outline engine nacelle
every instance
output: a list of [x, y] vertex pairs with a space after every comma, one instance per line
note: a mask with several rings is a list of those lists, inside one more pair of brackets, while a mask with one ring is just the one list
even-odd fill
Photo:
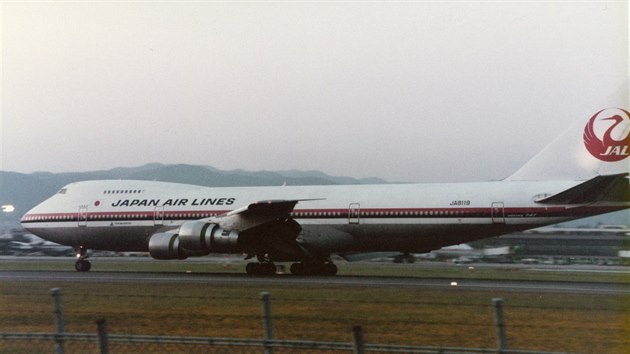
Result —
[[156, 233], [149, 240], [149, 252], [152, 258], [161, 260], [176, 259], [186, 259], [188, 256], [185, 251], [180, 248], [180, 241], [177, 234], [169, 233]]
[[186, 250], [220, 253], [239, 252], [238, 246], [239, 236], [238, 231], [221, 229], [217, 224], [211, 223], [206, 223], [198, 221], [183, 223], [179, 229], [178, 235], [180, 247]]

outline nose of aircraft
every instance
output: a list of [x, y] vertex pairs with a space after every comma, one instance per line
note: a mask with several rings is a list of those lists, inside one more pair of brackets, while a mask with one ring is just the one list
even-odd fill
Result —
[[22, 227], [30, 233], [46, 240], [58, 243], [57, 236], [56, 226], [54, 225], [55, 217], [46, 205], [46, 200], [26, 212], [22, 217], [20, 221]]
[[22, 227], [26, 230], [30, 232], [32, 232], [31, 227], [32, 224], [35, 219], [34, 215], [35, 213], [34, 211], [40, 206], [38, 205], [26, 212], [21, 218], [20, 223]]

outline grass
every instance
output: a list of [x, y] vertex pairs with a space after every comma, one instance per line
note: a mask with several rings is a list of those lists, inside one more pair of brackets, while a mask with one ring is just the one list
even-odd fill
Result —
[[[374, 343], [495, 348], [495, 332], [491, 299], [495, 297], [503, 298], [509, 348], [587, 353], [626, 353], [630, 345], [630, 299], [626, 296], [599, 295], [469, 291], [459, 288], [443, 290], [396, 288], [366, 288], [323, 286], [296, 287], [277, 285], [263, 287], [197, 284], [172, 284], [150, 283], [121, 285], [117, 283], [31, 282], [3, 281], [0, 285], [0, 332], [54, 332], [50, 288], [61, 287], [66, 332], [94, 332], [97, 318], [106, 318], [111, 333], [257, 338], [262, 338], [260, 291], [269, 291], [272, 296], [274, 338], [337, 341], [351, 341], [351, 326], [359, 324], [364, 328], [366, 342]], [[466, 266], [436, 269], [406, 265], [362, 265], [342, 265], [339, 273], [358, 275], [426, 276], [452, 278], [473, 277], [546, 278], [558, 275], [539, 272], [481, 269], [469, 270]], [[172, 263], [146, 262], [94, 261], [94, 270], [158, 271], [155, 267], [167, 266], [168, 271], [210, 272], [222, 269], [221, 265], [210, 265], [197, 262]], [[73, 267], [67, 260], [39, 267], [64, 267], [67, 271]], [[591, 275], [561, 273], [561, 278], [582, 279]], [[606, 273], [597, 277], [616, 280], [616, 275]], [[235, 264], [230, 272], [242, 272], [241, 265]], [[3, 262], [2, 269], [14, 268]]]

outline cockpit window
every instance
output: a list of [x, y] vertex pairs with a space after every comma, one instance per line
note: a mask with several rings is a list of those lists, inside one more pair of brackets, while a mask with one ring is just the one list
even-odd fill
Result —
[[66, 188], [61, 188], [63, 189], [59, 190], [58, 194], [66, 194], [67, 190]]

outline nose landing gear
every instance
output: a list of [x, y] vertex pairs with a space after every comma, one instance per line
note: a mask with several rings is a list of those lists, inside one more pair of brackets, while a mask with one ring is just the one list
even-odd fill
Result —
[[84, 246], [80, 246], [76, 248], [75, 249], [77, 260], [75, 266], [76, 271], [81, 272], [86, 272], [90, 270], [91, 268], [91, 262], [86, 259], [87, 257], [87, 251]]

